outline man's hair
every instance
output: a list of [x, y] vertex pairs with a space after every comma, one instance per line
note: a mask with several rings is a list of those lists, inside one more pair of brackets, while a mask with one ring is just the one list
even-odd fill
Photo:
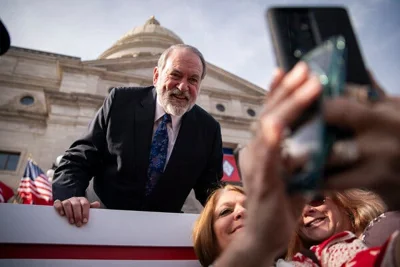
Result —
[[205, 79], [204, 78], [206, 74], [206, 62], [201, 52], [196, 48], [192, 46], [185, 44], [177, 44], [171, 46], [162, 53], [158, 61], [158, 69], [163, 70], [165, 66], [167, 60], [170, 54], [173, 50], [182, 49], [187, 49], [191, 51], [199, 57], [201, 61], [203, 70], [202, 69], [201, 79]]
[[195, 223], [192, 233], [192, 236], [194, 247], [195, 252], [202, 266], [209, 266], [214, 262], [221, 252], [220, 249], [219, 244], [214, 231], [214, 224], [215, 220], [214, 215], [215, 207], [220, 197], [222, 192], [227, 191], [234, 191], [240, 193], [244, 195], [244, 191], [242, 187], [228, 184], [229, 185], [222, 185], [211, 194], [203, 210]]

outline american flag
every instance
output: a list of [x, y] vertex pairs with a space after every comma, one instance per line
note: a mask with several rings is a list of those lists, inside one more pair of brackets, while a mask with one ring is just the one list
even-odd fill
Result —
[[26, 167], [18, 189], [18, 196], [22, 204], [50, 205], [53, 203], [52, 198], [52, 186], [48, 178], [44, 173], [34, 161], [28, 158], [28, 162]]

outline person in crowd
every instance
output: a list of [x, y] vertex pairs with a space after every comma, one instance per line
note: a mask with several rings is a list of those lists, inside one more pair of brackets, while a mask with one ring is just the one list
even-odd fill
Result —
[[[321, 243], [336, 234], [346, 231], [352, 232], [355, 236], [360, 237], [370, 222], [382, 214], [385, 210], [385, 206], [382, 200], [375, 194], [369, 191], [358, 189], [351, 189], [341, 192], [336, 191], [326, 192], [322, 195], [318, 195], [303, 208], [302, 214], [299, 220], [298, 228], [289, 244], [286, 258], [290, 260], [298, 253], [310, 248]], [[366, 248], [361, 239], [355, 243], [361, 249]], [[353, 249], [352, 252], [356, 253], [358, 249]], [[346, 245], [340, 244], [341, 248]]]
[[[238, 216], [243, 217], [241, 226], [231, 226], [225, 233], [223, 241], [218, 241], [218, 258], [211, 263], [214, 267], [257, 266], [270, 266], [274, 264], [275, 259], [284, 253], [299, 225], [298, 220], [307, 201], [302, 194], [288, 195], [282, 174], [284, 169], [282, 154], [282, 143], [288, 128], [319, 96], [322, 90], [318, 78], [312, 75], [305, 63], [300, 62], [286, 75], [280, 70], [274, 79], [263, 111], [256, 126], [253, 139], [240, 154], [239, 161], [246, 197], [241, 202], [247, 208], [239, 213], [240, 207], [236, 208]], [[389, 210], [399, 210], [400, 200], [397, 193], [400, 188], [399, 170], [400, 150], [400, 118], [398, 114], [400, 103], [398, 99], [385, 96], [381, 100], [372, 102], [343, 97], [325, 101], [324, 106], [324, 118], [328, 124], [354, 132], [352, 139], [338, 142], [334, 145], [327, 168], [338, 168], [341, 172], [329, 172], [322, 187], [326, 190], [340, 191], [354, 188], [364, 188], [372, 190], [381, 196]], [[312, 250], [315, 259], [300, 253], [294, 256], [291, 262], [281, 261], [276, 262], [277, 266], [359, 266], [400, 266], [400, 241], [399, 232], [393, 233], [381, 247], [360, 249], [356, 244], [361, 244], [358, 236], [348, 231], [343, 231], [333, 235]], [[359, 251], [341, 258], [339, 262], [329, 258], [331, 250], [341, 249], [337, 246], [344, 242], [352, 244]], [[217, 220], [208, 226], [209, 231], [216, 227]], [[244, 195], [235, 192], [231, 199]], [[326, 224], [320, 220], [314, 224]], [[214, 213], [223, 215], [225, 210], [220, 213]], [[305, 211], [311, 208], [306, 206]]]
[[[196, 198], [204, 205], [209, 193], [219, 182], [222, 177], [222, 142], [220, 125], [211, 115], [197, 105], [196, 101], [200, 91], [200, 85], [206, 74], [206, 61], [198, 49], [189, 45], [179, 44], [170, 47], [161, 55], [153, 73], [153, 86], [114, 88], [106, 99], [103, 105], [97, 113], [84, 136], [73, 143], [63, 156], [59, 165], [55, 171], [53, 189], [54, 207], [60, 215], [66, 216], [70, 223], [80, 226], [88, 222], [89, 208], [102, 206], [111, 209], [170, 212], [180, 212], [186, 198], [193, 188]], [[93, 177], [93, 191], [100, 201], [89, 203], [86, 193], [89, 182]]]
[[[288, 247], [287, 260], [293, 260], [294, 256], [299, 252], [310, 255], [309, 250], [311, 246], [319, 244], [338, 233], [349, 231], [359, 236], [370, 222], [384, 211], [385, 207], [380, 198], [372, 192], [358, 189], [351, 189], [344, 192], [327, 192], [324, 196], [320, 195], [305, 205], [300, 219], [298, 228]], [[229, 244], [236, 234], [241, 231], [245, 224], [246, 210], [246, 196], [243, 188], [235, 185], [226, 185], [214, 191], [196, 222], [192, 234], [195, 252], [203, 266], [209, 266]], [[360, 239], [350, 244], [352, 256], [366, 247]], [[330, 257], [338, 257], [342, 255], [341, 251], [331, 252]], [[346, 246], [340, 243], [341, 248]], [[346, 254], [344, 259], [349, 258]], [[352, 246], [358, 247], [356, 250]]]
[[241, 230], [244, 225], [244, 219], [246, 211], [245, 206], [245, 193], [243, 187], [228, 184], [217, 189], [212, 193], [203, 210], [196, 221], [192, 232], [192, 236], [195, 252], [200, 262], [203, 266], [207, 266], [214, 262], [214, 261], [230, 242], [234, 235]]

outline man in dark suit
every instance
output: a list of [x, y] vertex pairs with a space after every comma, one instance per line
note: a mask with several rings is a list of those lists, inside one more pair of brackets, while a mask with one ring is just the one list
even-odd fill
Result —
[[103, 105], [96, 115], [85, 135], [73, 143], [71, 147], [67, 150], [55, 172], [53, 187], [54, 206], [61, 216], [66, 216], [70, 223], [79, 226], [88, 222], [89, 207], [100, 207], [98, 202], [90, 203], [84, 194], [93, 176], [93, 189], [106, 208], [113, 209], [170, 212], [180, 212], [183, 204], [191, 189], [195, 191], [196, 198], [204, 205], [209, 193], [218, 183], [222, 177], [222, 145], [220, 125], [212, 116], [195, 104], [200, 89], [200, 85], [206, 74], [206, 64], [202, 55], [196, 48], [186, 45], [175, 45], [166, 50], [161, 56], [153, 72], [153, 86], [132, 88], [114, 88], [106, 99]]

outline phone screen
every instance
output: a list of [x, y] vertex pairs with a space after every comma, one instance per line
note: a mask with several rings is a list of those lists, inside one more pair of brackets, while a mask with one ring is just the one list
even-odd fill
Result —
[[288, 157], [291, 164], [291, 170], [287, 178], [288, 188], [289, 192], [298, 191], [313, 191], [317, 189], [322, 182], [323, 169], [325, 162], [335, 138], [335, 132], [331, 131], [326, 127], [323, 116], [322, 105], [324, 98], [330, 98], [342, 95], [344, 91], [344, 87], [346, 76], [346, 44], [343, 36], [337, 36], [326, 41], [302, 57], [302, 60], [307, 63], [313, 74], [317, 75], [323, 88], [323, 92], [317, 101], [309, 107], [298, 122], [291, 129], [292, 134], [284, 141], [284, 150]]

